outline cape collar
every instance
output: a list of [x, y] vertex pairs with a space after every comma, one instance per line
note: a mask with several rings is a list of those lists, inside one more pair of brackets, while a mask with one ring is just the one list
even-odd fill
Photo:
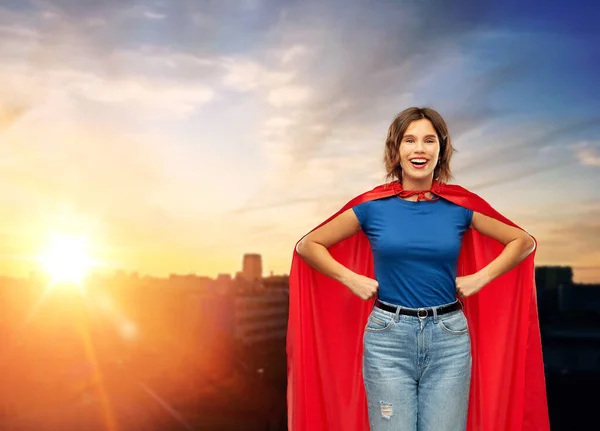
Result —
[[[412, 196], [417, 195], [417, 201], [426, 200], [430, 201], [434, 201], [438, 199], [441, 192], [441, 185], [438, 181], [434, 180], [430, 189], [426, 190], [405, 190], [402, 186], [399, 181], [395, 181], [391, 184], [395, 194], [402, 198], [407, 198]], [[427, 193], [431, 192], [435, 196], [432, 198], [427, 197]]]

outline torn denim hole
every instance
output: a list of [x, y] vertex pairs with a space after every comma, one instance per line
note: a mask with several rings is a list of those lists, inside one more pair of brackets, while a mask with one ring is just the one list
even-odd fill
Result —
[[391, 418], [393, 414], [392, 404], [386, 402], [380, 401], [381, 409], [381, 414], [384, 419], [391, 419]]

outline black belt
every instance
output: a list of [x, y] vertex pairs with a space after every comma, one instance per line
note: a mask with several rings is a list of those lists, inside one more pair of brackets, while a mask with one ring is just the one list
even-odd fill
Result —
[[376, 300], [375, 306], [383, 310], [393, 313], [397, 313], [398, 308], [400, 308], [399, 314], [414, 316], [424, 318], [429, 316], [433, 316], [433, 310], [436, 309], [436, 315], [442, 315], [462, 308], [462, 304], [458, 301], [450, 304], [439, 307], [424, 308], [414, 309], [395, 306], [382, 303], [380, 300]]

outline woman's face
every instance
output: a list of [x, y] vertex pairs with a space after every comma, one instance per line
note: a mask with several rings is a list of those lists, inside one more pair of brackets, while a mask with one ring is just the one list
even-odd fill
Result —
[[422, 119], [411, 122], [403, 136], [400, 145], [400, 161], [403, 179], [421, 180], [432, 179], [435, 168], [439, 157], [440, 147], [438, 137], [432, 123], [427, 119]]

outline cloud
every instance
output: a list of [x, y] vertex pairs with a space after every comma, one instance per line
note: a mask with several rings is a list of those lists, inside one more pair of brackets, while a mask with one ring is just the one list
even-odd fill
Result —
[[38, 39], [39, 33], [36, 29], [25, 26], [21, 24], [13, 24], [8, 24], [0, 25], [0, 33], [5, 37], [17, 37], [27, 39]]
[[265, 120], [263, 127], [263, 137], [267, 139], [272, 138], [281, 138], [285, 136], [285, 132], [292, 126], [296, 124], [296, 120], [290, 117], [279, 116], [275, 116], [269, 118]]
[[[455, 176], [465, 178], [473, 178], [473, 187], [482, 188], [504, 184], [547, 172], [571, 167], [578, 162], [577, 155], [584, 148], [579, 144], [574, 145], [564, 143], [573, 140], [575, 136], [587, 136], [598, 126], [598, 118], [579, 115], [564, 115], [557, 118], [538, 118], [525, 120], [518, 118], [506, 118], [501, 116], [493, 121], [481, 122], [481, 126], [464, 135], [459, 141], [459, 152], [453, 160]], [[573, 152], [574, 158], [565, 158], [565, 151]], [[463, 157], [463, 148], [469, 153], [469, 157]]]
[[166, 14], [149, 11], [145, 11], [147, 12], [144, 12], [144, 16], [149, 19], [154, 20], [162, 20], [166, 18], [167, 16]]
[[575, 154], [576, 158], [582, 165], [600, 167], [600, 146], [594, 146], [586, 142], [575, 146]]
[[62, 68], [51, 69], [40, 75], [21, 74], [18, 69], [11, 69], [0, 67], [6, 82], [11, 82], [11, 86], [1, 85], [6, 94], [12, 94], [22, 100], [11, 108], [7, 107], [0, 112], [1, 123], [12, 122], [25, 111], [20, 103], [33, 103], [32, 109], [47, 108], [55, 104], [65, 106], [66, 102], [73, 107], [84, 101], [123, 111], [141, 118], [145, 116], [149, 118], [178, 119], [185, 119], [197, 109], [215, 98], [215, 90], [198, 82], [181, 83], [171, 79], [149, 78], [141, 76], [130, 75], [104, 76], [91, 72]]
[[286, 86], [273, 89], [269, 93], [267, 99], [269, 103], [278, 108], [287, 108], [299, 106], [305, 106], [313, 94], [313, 92], [311, 88], [304, 86], [293, 85], [291, 86]]
[[107, 24], [107, 20], [102, 18], [89, 18], [85, 20], [85, 24], [92, 28], [95, 27], [99, 27], [106, 26]]
[[57, 104], [74, 106], [86, 102], [109, 107], [142, 117], [172, 119], [186, 119], [198, 108], [212, 101], [216, 96], [215, 84], [210, 81], [217, 74], [215, 63], [204, 57], [182, 52], [173, 52], [166, 48], [155, 48], [143, 46], [138, 49], [117, 49], [105, 56], [94, 56], [92, 51], [83, 56], [71, 57], [71, 51], [63, 52], [62, 46], [53, 45], [52, 39], [46, 40], [43, 34], [22, 24], [0, 25], [2, 60], [0, 71], [3, 79], [0, 85], [5, 101], [0, 110], [0, 127], [5, 127], [16, 119], [27, 109], [34, 111]]
[[281, 64], [285, 66], [296, 62], [296, 61], [305, 57], [314, 51], [304, 45], [299, 44], [295, 44], [288, 48], [279, 50], [277, 54], [279, 57]]
[[193, 112], [196, 108], [209, 102], [214, 98], [215, 94], [214, 90], [200, 84], [179, 84], [167, 81], [149, 80], [142, 77], [131, 77], [112, 79], [101, 78], [90, 74], [67, 73], [71, 78], [67, 87], [74, 96], [81, 96], [95, 102], [111, 104], [118, 107], [127, 106], [141, 114], [140, 110], [150, 111], [158, 115], [168, 116], [170, 111], [176, 118], [185, 118]]
[[[350, 145], [359, 145], [363, 150], [363, 171], [339, 171], [338, 181], [346, 184], [360, 182], [365, 186], [374, 178], [372, 160], [381, 158], [384, 134], [392, 118], [400, 109], [412, 105], [432, 105], [446, 117], [457, 145], [473, 156], [457, 170], [464, 175], [479, 176], [477, 184], [484, 187], [555, 170], [565, 166], [553, 153], [540, 159], [538, 150], [552, 142], [560, 143], [575, 133], [589, 132], [597, 123], [597, 119], [575, 113], [571, 116], [551, 113], [531, 119], [536, 107], [529, 102], [516, 106], [516, 99], [506, 104], [508, 88], [512, 97], [515, 88], [534, 99], [546, 91], [539, 87], [539, 81], [528, 90], [520, 88], [522, 82], [530, 82], [537, 67], [530, 53], [539, 51], [541, 40], [537, 35], [528, 35], [527, 43], [514, 47], [523, 34], [503, 28], [500, 20], [489, 26], [486, 6], [467, 8], [461, 1], [458, 7], [448, 12], [454, 20], [432, 8], [430, 13], [417, 5], [377, 5], [369, 12], [354, 6], [338, 13], [333, 20], [328, 6], [296, 5], [285, 10], [279, 22], [269, 33], [270, 50], [288, 54], [280, 54], [277, 63], [265, 51], [256, 53], [257, 62], [271, 72], [284, 71], [288, 63], [295, 63], [287, 88], [306, 88], [312, 90], [286, 104], [271, 96], [277, 91], [274, 85], [261, 95], [272, 108], [267, 118], [282, 117], [293, 119], [275, 129], [265, 124], [264, 152], [281, 168], [272, 170], [272, 182], [287, 190], [302, 177], [306, 188], [330, 176], [326, 175], [307, 176], [309, 165], [331, 153], [343, 153]], [[498, 48], [499, 56], [486, 56], [481, 39], [487, 44]], [[466, 139], [473, 130], [483, 131], [478, 141]], [[493, 176], [489, 176], [490, 160], [499, 172]], [[265, 188], [255, 199], [264, 199], [269, 188]]]
[[6, 104], [8, 105], [0, 106], [0, 131], [12, 125], [28, 111], [29, 107], [19, 104]]
[[600, 212], [600, 200], [585, 194], [580, 197], [572, 193], [569, 197], [569, 205], [563, 205], [555, 200], [547, 204], [541, 204], [534, 199], [535, 192], [524, 204], [515, 206], [511, 213], [511, 218], [527, 229], [538, 241], [538, 249], [536, 253], [536, 265], [570, 265], [575, 267], [575, 277], [584, 280], [597, 280], [600, 273], [598, 244], [600, 244], [600, 223], [596, 215]]
[[256, 61], [242, 58], [225, 58], [220, 62], [225, 71], [223, 81], [225, 85], [235, 90], [242, 92], [247, 92], [255, 90], [260, 90], [264, 91], [274, 87], [280, 86], [290, 82], [293, 77], [293, 73], [289, 72], [272, 70]]
[[[13, 32], [18, 30], [36, 33], [39, 45], [30, 47], [41, 56], [72, 66], [97, 61], [96, 67], [105, 68], [102, 62], [117, 49], [129, 49], [134, 50], [141, 46], [150, 45], [169, 47], [176, 47], [176, 50], [204, 56], [216, 54], [220, 50], [213, 43], [220, 27], [213, 25], [220, 22], [219, 17], [214, 15], [212, 7], [197, 6], [186, 1], [175, 0], [171, 2], [154, 3], [149, 6], [136, 0], [104, 0], [100, 2], [85, 0], [37, 1], [22, 7], [0, 6], [0, 26], [11, 26]], [[192, 17], [201, 12], [212, 25], [203, 27], [201, 34]], [[155, 21], [160, 21], [161, 31], [156, 33]], [[27, 51], [20, 51], [24, 57]], [[50, 14], [52, 19], [45, 18]], [[32, 57], [30, 51], [28, 57]]]
[[[11, 145], [3, 166], [22, 162], [21, 169], [11, 171], [11, 179], [24, 196], [33, 196], [38, 182], [51, 199], [75, 199], [87, 211], [96, 211], [112, 223], [124, 222], [116, 237], [148, 218], [134, 235], [140, 241], [162, 221], [184, 227], [157, 229], [161, 236], [177, 237], [178, 248], [195, 241], [180, 232], [199, 233], [185, 217], [200, 217], [202, 209], [238, 206], [236, 240], [227, 232], [229, 246], [255, 227], [260, 229], [260, 241], [285, 233], [290, 221], [264, 222], [284, 214], [306, 227], [332, 212], [349, 198], [383, 180], [383, 140], [389, 123], [400, 110], [411, 105], [429, 105], [439, 110], [448, 121], [457, 148], [456, 171], [481, 188], [510, 182], [574, 163], [598, 166], [597, 146], [569, 147], [594, 133], [597, 118], [591, 117], [583, 96], [580, 111], [571, 110], [583, 69], [575, 54], [564, 61], [571, 71], [556, 70], [555, 58], [573, 52], [580, 40], [536, 33], [485, 2], [435, 0], [424, 2], [374, 2], [367, 7], [356, 1], [309, 2], [250, 0], [142, 2], [135, 0], [37, 0], [32, 3], [4, 2], [0, 10], [0, 93], [0, 130]], [[217, 190], [229, 190], [227, 203], [220, 202]], [[538, 26], [548, 18], [536, 17]], [[220, 228], [207, 222], [216, 233]]]
[[589, 213], [590, 218], [578, 217], [575, 220], [557, 225], [556, 222], [543, 234], [539, 240], [540, 244], [540, 250], [544, 250], [539, 257], [543, 260], [551, 260], [559, 258], [564, 260], [567, 255], [571, 262], [579, 262], [588, 261], [588, 256], [598, 252], [598, 245], [600, 242], [600, 221], [592, 218], [593, 214]]
[[[457, 52], [451, 49], [447, 55], [443, 52], [477, 27], [477, 19], [486, 9], [476, 6], [466, 15], [456, 13], [460, 25], [454, 25], [436, 13], [423, 15], [423, 10], [411, 4], [379, 3], [367, 10], [355, 5], [344, 10], [320, 4], [286, 4], [277, 23], [271, 27], [264, 38], [264, 49], [253, 49], [253, 60], [232, 59], [228, 65], [227, 83], [241, 91], [251, 92], [267, 104], [266, 122], [276, 118], [287, 118], [275, 126], [264, 122], [263, 152], [281, 167], [272, 172], [273, 181], [281, 184], [295, 181], [324, 153], [338, 153], [358, 144], [371, 149], [365, 164], [363, 155], [363, 179], [372, 174], [371, 159], [381, 159], [385, 132], [394, 115], [402, 108], [419, 101], [415, 94], [425, 76], [431, 80], [441, 79], [444, 71], [439, 65], [446, 55], [455, 56]], [[479, 116], [491, 114], [481, 109]], [[294, 172], [291, 179], [282, 174]], [[308, 182], [316, 181], [316, 177], [307, 179]], [[326, 163], [316, 162], [321, 167]]]

